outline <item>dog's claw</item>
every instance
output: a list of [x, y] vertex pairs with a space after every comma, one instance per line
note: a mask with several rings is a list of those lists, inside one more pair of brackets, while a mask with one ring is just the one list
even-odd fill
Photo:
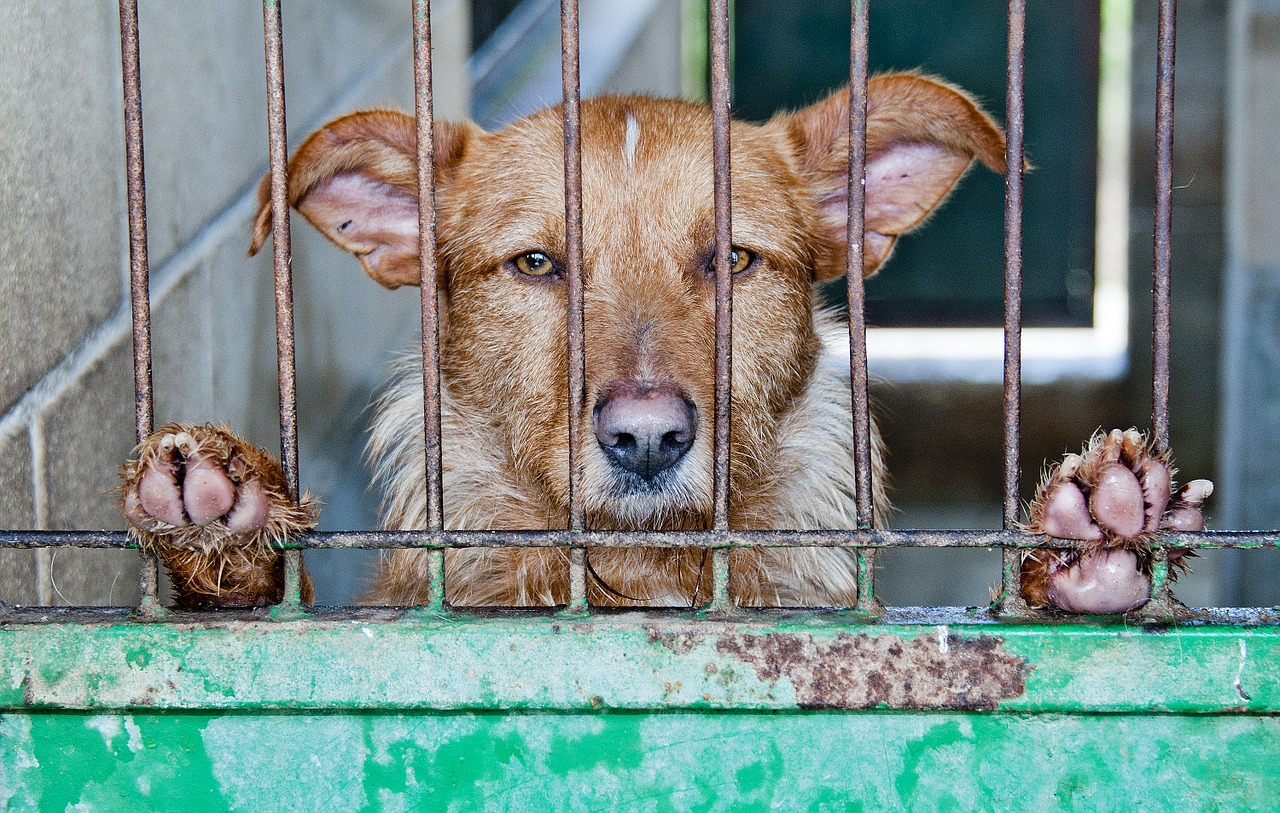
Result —
[[[1104, 613], [1125, 612], [1142, 606], [1149, 597], [1151, 559], [1148, 545], [1161, 531], [1200, 531], [1205, 527], [1201, 504], [1212, 492], [1212, 482], [1195, 480], [1175, 492], [1174, 471], [1166, 455], [1154, 452], [1141, 432], [1132, 429], [1095, 435], [1081, 455], [1069, 454], [1047, 474], [1032, 503], [1027, 529], [1034, 533], [1086, 543], [1078, 549], [1036, 549], [1023, 560], [1022, 597], [1034, 607], [1053, 607], [1072, 613]], [[1170, 551], [1170, 561], [1179, 566], [1186, 552]]]

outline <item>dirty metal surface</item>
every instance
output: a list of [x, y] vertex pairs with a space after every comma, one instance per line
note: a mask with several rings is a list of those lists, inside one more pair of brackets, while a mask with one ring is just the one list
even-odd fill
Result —
[[1055, 810], [1109, 811], [1276, 810], [1280, 795], [1280, 775], [1273, 766], [1280, 749], [1280, 720], [1248, 716], [927, 714], [822, 712], [715, 714], [662, 714], [487, 714], [245, 715], [231, 713], [7, 715], [0, 717], [0, 806], [10, 810], [175, 811], [348, 811], [361, 810], [556, 811]]
[[955, 611], [895, 611], [879, 623], [858, 623], [834, 614], [743, 614], [735, 620], [698, 619], [687, 614], [631, 613], [582, 617], [536, 615], [483, 618], [412, 611], [331, 611], [306, 620], [282, 621], [264, 615], [183, 617], [164, 623], [136, 623], [124, 618], [30, 615], [12, 611], [0, 626], [0, 709], [19, 710], [496, 710], [599, 711], [875, 709], [1046, 712], [1275, 713], [1280, 710], [1280, 626], [1260, 614], [1168, 628], [1121, 622], [1069, 625], [992, 623], [986, 613]]
[[61, 811], [632, 810], [1280, 810], [1280, 715], [1280, 628], [1269, 611], [1217, 611], [1198, 623], [1159, 628], [1117, 620], [1062, 624], [1007, 624], [977, 610], [894, 608], [874, 624], [838, 615], [767, 613], [717, 619], [681, 614], [470, 616], [386, 610], [321, 610], [308, 620], [273, 620], [268, 612], [173, 614], [162, 622], [135, 622], [128, 611], [12, 610], [0, 616], [0, 809]]

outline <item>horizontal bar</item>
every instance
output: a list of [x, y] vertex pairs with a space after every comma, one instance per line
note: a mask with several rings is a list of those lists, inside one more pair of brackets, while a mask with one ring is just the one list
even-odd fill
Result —
[[[1078, 540], [1058, 539], [1013, 531], [989, 530], [900, 530], [718, 531], [670, 532], [656, 531], [449, 531], [437, 532], [410, 530], [406, 531], [341, 531], [308, 533], [279, 543], [276, 547], [285, 550], [324, 549], [426, 549], [512, 547], [648, 548], [743, 548], [764, 547], [787, 548], [820, 547], [907, 548], [1074, 548], [1086, 545]], [[47, 531], [0, 531], [0, 550], [63, 547], [90, 548], [139, 548], [139, 543], [125, 532]], [[1220, 531], [1168, 533], [1151, 543], [1151, 548], [1206, 550], [1280, 548], [1280, 530], [1263, 531]]]
[[1274, 612], [1240, 611], [1210, 613], [1210, 622], [1169, 632], [1110, 620], [1008, 625], [958, 609], [891, 609], [881, 621], [854, 626], [814, 613], [746, 614], [732, 621], [642, 612], [587, 617], [569, 624], [560, 616], [439, 617], [418, 611], [320, 611], [312, 620], [283, 622], [205, 613], [174, 614], [201, 624], [147, 624], [32, 608], [0, 626], [0, 709], [19, 711], [64, 710], [269, 710], [624, 710], [980, 709], [998, 712], [1280, 713], [1280, 632]]

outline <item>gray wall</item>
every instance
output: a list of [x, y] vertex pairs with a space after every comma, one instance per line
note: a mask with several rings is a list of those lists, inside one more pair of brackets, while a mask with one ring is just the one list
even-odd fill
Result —
[[[0, 247], [0, 446], [7, 464], [0, 469], [0, 527], [113, 530], [122, 526], [113, 489], [119, 465], [134, 444], [118, 16], [114, 2], [24, 0], [7, 4], [0, 39], [0, 208], [10, 216]], [[248, 0], [197, 4], [144, 0], [139, 7], [154, 341], [155, 420], [226, 421], [266, 448], [278, 448], [270, 250], [246, 259], [253, 188], [266, 169], [265, 88], [261, 4]], [[294, 232], [303, 482], [325, 493], [350, 455], [347, 439], [331, 450], [325, 438], [345, 435], [352, 403], [364, 404], [392, 349], [412, 339], [417, 307], [413, 294], [394, 297], [363, 278], [356, 265], [298, 220]], [[374, 105], [413, 106], [408, 2], [373, 0], [357, 3], [307, 0], [285, 4], [287, 105], [293, 142], [333, 114]], [[137, 556], [130, 552], [59, 551], [7, 552], [0, 561], [0, 599], [12, 603], [126, 604], [137, 600]], [[440, 116], [461, 117], [468, 111], [466, 4], [460, 0], [434, 2], [437, 109]]]
[[[1229, 78], [1226, 94], [1226, 274], [1223, 293], [1222, 410], [1217, 437], [1221, 452], [1220, 503], [1224, 525], [1249, 529], [1280, 529], [1280, 385], [1280, 231], [1277, 227], [1277, 202], [1280, 198], [1280, 102], [1280, 3], [1270, 0], [1234, 0], [1227, 18]], [[1280, 554], [1273, 551], [1240, 553], [1231, 557], [1227, 575], [1236, 594], [1260, 604], [1280, 605]]]

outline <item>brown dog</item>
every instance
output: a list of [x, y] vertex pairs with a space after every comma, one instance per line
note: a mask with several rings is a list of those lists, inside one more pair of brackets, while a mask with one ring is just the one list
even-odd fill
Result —
[[[583, 447], [585, 512], [589, 529], [704, 529], [710, 524], [713, 338], [712, 165], [709, 110], [679, 101], [622, 96], [588, 101], [582, 107], [586, 392], [583, 424], [595, 430]], [[445, 526], [456, 529], [547, 529], [567, 526], [567, 422], [562, 135], [559, 111], [543, 110], [490, 135], [471, 124], [442, 124], [436, 134], [442, 345]], [[848, 96], [842, 93], [759, 126], [732, 125], [734, 334], [730, 523], [740, 529], [854, 528], [854, 468], [848, 372], [823, 361], [825, 343], [845, 340], [839, 321], [815, 308], [813, 284], [843, 275], [846, 261]], [[133, 527], [166, 556], [185, 604], [268, 603], [279, 599], [279, 560], [264, 539], [311, 523], [315, 511], [285, 501], [278, 470], [223, 429], [174, 425], [156, 434], [126, 471], [126, 512]], [[326, 236], [358, 257], [368, 275], [390, 289], [419, 282], [416, 136], [411, 116], [374, 110], [338, 118], [304, 141], [289, 165], [289, 200]], [[914, 73], [873, 78], [868, 89], [865, 268], [870, 275], [888, 258], [897, 237], [922, 224], [977, 158], [997, 172], [1004, 169], [1004, 137], [989, 117], [961, 90]], [[370, 440], [389, 528], [426, 527], [421, 376], [415, 364], [405, 367], [380, 401]], [[857, 598], [851, 554], [839, 549], [759, 549], [732, 552], [731, 593], [743, 605], [851, 605]], [[449, 550], [446, 560], [447, 598], [457, 605], [557, 605], [569, 598], [567, 558], [559, 549]], [[710, 598], [709, 556], [690, 550], [621, 549], [591, 552], [589, 599], [599, 605], [690, 606]], [[428, 555], [422, 550], [398, 550], [385, 557], [368, 599], [371, 603], [412, 604], [426, 601]], [[261, 248], [271, 228], [265, 180], [251, 251]], [[874, 501], [878, 523], [888, 507], [877, 475]], [[875, 442], [872, 466], [883, 475], [882, 451]]]

